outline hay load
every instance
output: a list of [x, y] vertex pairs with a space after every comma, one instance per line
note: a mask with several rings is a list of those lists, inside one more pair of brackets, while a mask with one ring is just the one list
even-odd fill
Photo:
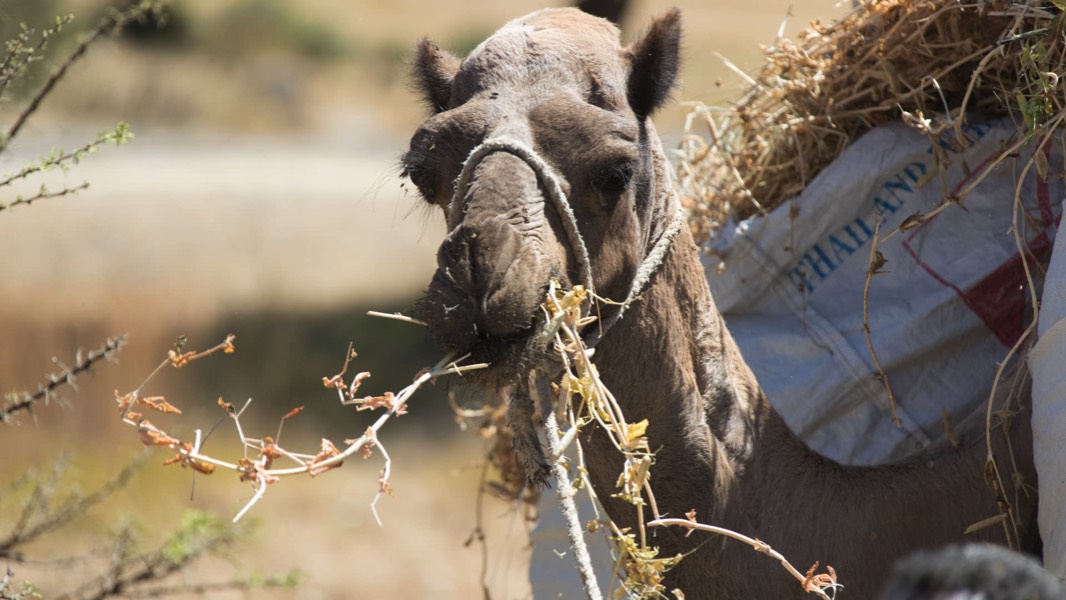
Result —
[[[1066, 57], [1061, 0], [962, 2], [950, 0], [868, 0], [833, 25], [814, 23], [794, 41], [780, 39], [766, 49], [763, 68], [749, 80], [751, 87], [731, 108], [721, 111], [698, 105], [690, 117], [688, 134], [681, 145], [678, 176], [690, 209], [690, 223], [699, 242], [704, 242], [732, 216], [738, 220], [769, 211], [799, 194], [815, 176], [836, 159], [857, 137], [881, 124], [901, 118], [935, 140], [934, 148], [967, 146], [966, 124], [975, 116], [1012, 115], [1022, 140], [1049, 136], [1063, 121], [1066, 104], [1066, 83], [1063, 79]], [[965, 202], [965, 198], [944, 198], [945, 203]]]
[[[715, 300], [764, 390], [792, 427], [812, 448], [842, 462], [875, 463], [925, 447], [977, 415], [989, 440], [1003, 421], [1031, 406], [1046, 564], [1053, 573], [1066, 576], [1066, 486], [1060, 483], [1066, 467], [1059, 440], [1066, 429], [1066, 382], [1060, 358], [1066, 353], [1066, 239], [1058, 235], [1066, 184], [1066, 33], [1063, 0], [867, 0], [832, 25], [814, 23], [794, 41], [779, 39], [766, 49], [764, 63], [741, 98], [724, 110], [696, 104], [678, 153], [677, 178], [684, 193], [692, 231], [706, 253], [704, 264]], [[987, 462], [991, 491], [1008, 507], [1014, 494], [1036, 488], [1010, 472], [1014, 457]]]

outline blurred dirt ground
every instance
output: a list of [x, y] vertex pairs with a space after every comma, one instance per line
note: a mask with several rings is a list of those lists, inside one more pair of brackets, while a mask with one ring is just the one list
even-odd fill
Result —
[[[150, 388], [183, 408], [182, 433], [214, 423], [216, 396], [235, 402], [254, 396], [249, 425], [270, 433], [285, 410], [307, 403], [307, 416], [286, 425], [289, 443], [313, 450], [322, 434], [339, 441], [365, 428], [321, 386], [320, 377], [336, 373], [351, 340], [374, 375], [371, 391], [396, 390], [437, 356], [422, 332], [354, 319], [368, 309], [403, 310], [430, 278], [443, 223], [402, 188], [395, 164], [422, 112], [405, 84], [405, 54], [419, 36], [429, 35], [443, 45], [464, 52], [507, 20], [544, 5], [532, 2], [375, 0], [341, 3], [324, 0], [190, 0], [175, 3], [181, 33], [168, 42], [106, 41], [91, 52], [0, 160], [0, 172], [11, 173], [55, 147], [73, 148], [125, 119], [138, 137], [126, 146], [103, 149], [66, 173], [55, 172], [23, 189], [92, 183], [85, 193], [0, 213], [0, 392], [33, 389], [54, 366], [51, 356], [70, 362], [78, 349], [95, 349], [106, 336], [129, 332], [130, 342], [115, 364], [104, 365], [63, 394], [66, 404], [45, 406], [0, 429], [0, 487], [32, 468], [47, 470], [63, 454], [71, 468], [62, 481], [91, 491], [141, 447], [134, 433], [115, 424], [113, 390], [129, 391], [139, 385], [179, 335], [188, 335], [192, 347], [205, 348], [236, 332], [238, 353], [162, 375]], [[219, 580], [237, 574], [281, 574], [295, 568], [306, 574], [296, 590], [210, 597], [384, 598], [480, 598], [481, 549], [463, 546], [473, 529], [482, 440], [458, 432], [443, 401], [444, 383], [414, 401], [410, 418], [387, 425], [383, 439], [393, 457], [395, 495], [380, 503], [385, 527], [377, 527], [369, 508], [382, 462], [376, 457], [309, 480], [286, 480], [274, 486], [250, 515], [259, 523], [254, 534], [227, 559], [208, 559], [189, 570], [184, 580]], [[185, 508], [210, 509], [228, 520], [248, 499], [251, 491], [226, 472], [196, 479], [194, 499], [190, 471], [157, 466], [167, 455], [161, 450], [116, 498], [31, 551], [31, 562], [11, 564], [18, 580], [35, 581], [49, 598], [97, 567], [39, 562], [96, 547], [122, 519], [141, 522], [147, 546], [175, 528]], [[759, 44], [773, 41], [790, 2], [727, 0], [716, 2], [635, 2], [624, 29], [629, 40], [654, 15], [677, 3], [684, 10], [686, 63], [677, 99], [721, 103], [734, 94], [738, 81], [712, 52], [721, 52], [742, 67], [755, 65]], [[488, 500], [485, 510], [491, 596], [504, 599], [529, 597], [525, 523], [510, 505]], [[83, 25], [92, 23], [101, 7], [97, 0], [43, 1], [39, 4], [0, 4], [0, 24], [35, 14], [75, 12]], [[829, 17], [843, 10], [824, 0], [791, 2], [790, 34], [816, 16]], [[658, 117], [660, 130], [675, 138], [684, 123], [680, 105]], [[0, 107], [0, 121], [7, 122], [19, 105], [18, 97]], [[11, 526], [0, 513], [0, 534]]]

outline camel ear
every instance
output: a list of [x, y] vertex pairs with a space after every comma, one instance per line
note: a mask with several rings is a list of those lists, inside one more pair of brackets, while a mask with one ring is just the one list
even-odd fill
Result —
[[418, 44], [413, 67], [416, 88], [422, 94], [423, 98], [434, 112], [442, 112], [447, 109], [450, 102], [451, 92], [451, 83], [461, 64], [460, 59], [439, 47], [427, 38], [423, 38]]
[[679, 9], [673, 8], [653, 22], [646, 34], [626, 49], [631, 66], [627, 87], [627, 95], [630, 106], [638, 118], [642, 121], [662, 105], [668, 97], [675, 82], [680, 60], [681, 20]]

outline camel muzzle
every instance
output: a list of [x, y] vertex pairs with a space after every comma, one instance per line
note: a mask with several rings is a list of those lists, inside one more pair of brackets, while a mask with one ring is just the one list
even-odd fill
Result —
[[527, 330], [533, 324], [550, 278], [565, 271], [566, 249], [558, 240], [545, 213], [545, 195], [537, 175], [525, 160], [505, 152], [491, 152], [467, 168], [471, 173], [463, 194], [456, 193], [457, 204], [451, 207], [449, 222], [451, 230], [437, 252], [438, 269], [430, 286], [424, 316], [439, 339], [452, 347], [466, 349], [485, 339], [508, 337]]

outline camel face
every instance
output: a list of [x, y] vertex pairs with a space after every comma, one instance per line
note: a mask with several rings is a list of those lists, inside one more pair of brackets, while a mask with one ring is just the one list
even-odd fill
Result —
[[547, 9], [509, 23], [461, 61], [424, 40], [419, 47], [415, 65], [418, 86], [434, 113], [414, 134], [403, 160], [404, 173], [418, 188], [424, 199], [444, 210], [449, 230], [438, 251], [438, 268], [417, 311], [446, 349], [473, 353], [473, 359], [493, 363], [492, 377], [514, 376], [537, 363], [544, 350], [532, 345], [550, 280], [564, 286], [593, 283], [599, 296], [624, 299], [646, 241], [644, 207], [657, 175], [645, 117], [666, 98], [677, 66], [678, 18], [674, 12], [658, 22], [644, 39], [627, 49], [620, 46], [617, 29], [608, 22], [571, 9]]

